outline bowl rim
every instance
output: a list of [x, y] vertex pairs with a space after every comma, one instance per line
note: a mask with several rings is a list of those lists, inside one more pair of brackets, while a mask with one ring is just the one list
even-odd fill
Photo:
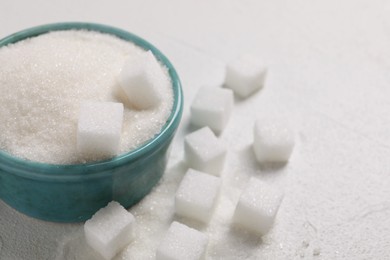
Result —
[[73, 177], [92, 176], [98, 177], [102, 174], [105, 175], [111, 173], [106, 171], [141, 159], [146, 155], [155, 152], [163, 144], [173, 136], [180, 122], [183, 108], [183, 96], [180, 79], [172, 64], [165, 55], [150, 43], [138, 36], [127, 31], [114, 27], [97, 23], [77, 22], [63, 22], [59, 23], [46, 24], [29, 28], [12, 34], [0, 40], [0, 47], [2, 47], [25, 39], [35, 37], [52, 31], [69, 30], [82, 30], [95, 31], [112, 35], [124, 40], [129, 41], [146, 50], [151, 50], [154, 55], [163, 65], [167, 67], [172, 84], [174, 99], [172, 110], [166, 122], [159, 133], [151, 139], [139, 147], [128, 152], [119, 155], [110, 159], [87, 163], [71, 164], [51, 164], [33, 161], [28, 160], [16, 157], [4, 151], [0, 150], [0, 169], [12, 169], [13, 173], [26, 178], [46, 178], [50, 179], [58, 177]]

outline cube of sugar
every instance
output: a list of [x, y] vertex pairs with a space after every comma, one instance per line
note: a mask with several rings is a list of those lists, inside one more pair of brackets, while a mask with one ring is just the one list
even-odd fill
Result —
[[192, 168], [201, 171], [215, 175], [219, 175], [223, 168], [226, 155], [226, 148], [221, 142], [207, 126], [189, 134], [185, 138], [185, 154], [188, 165]]
[[135, 219], [132, 214], [122, 207], [118, 202], [112, 201], [106, 207], [101, 209], [92, 216], [92, 218], [86, 221], [84, 227], [84, 231], [87, 243], [95, 250], [99, 253], [106, 259], [110, 259], [116, 255], [120, 251], [134, 239], [135, 233]]
[[234, 222], [239, 225], [255, 233], [262, 235], [268, 232], [272, 225], [282, 200], [282, 194], [273, 189], [265, 183], [257, 179], [252, 177], [241, 195], [234, 214]]
[[233, 108], [234, 101], [233, 94], [232, 90], [228, 89], [207, 87], [202, 87], [198, 92], [195, 98], [192, 103], [191, 108], [191, 121], [194, 125], [204, 127], [202, 126], [207, 126], [211, 128], [214, 132], [219, 133], [222, 131], [228, 122]]
[[130, 103], [137, 109], [146, 109], [157, 106], [160, 101], [161, 91], [160, 87], [162, 82], [166, 81], [163, 70], [159, 63], [151, 51], [149, 51], [139, 55], [130, 57], [125, 63], [120, 74], [118, 79], [120, 87], [122, 88]]
[[167, 233], [160, 244], [157, 250], [156, 255], [156, 260], [196, 260], [203, 259], [205, 256], [208, 243], [208, 237], [204, 234], [197, 230], [190, 228], [185, 225], [181, 224], [177, 222], [173, 222], [170, 227]]
[[247, 97], [263, 87], [266, 76], [267, 70], [265, 66], [258, 60], [254, 57], [249, 55], [244, 55], [229, 63], [226, 68], [226, 72], [225, 83], [226, 87], [231, 89], [238, 95], [244, 98]]
[[197, 220], [206, 223], [209, 221], [213, 213], [218, 197], [221, 184], [220, 178], [198, 171], [191, 169], [189, 169], [180, 184], [175, 197], [175, 212], [179, 215]]
[[85, 102], [80, 105], [80, 110], [78, 122], [77, 143], [77, 149], [80, 154], [88, 156], [103, 157], [110, 157], [116, 155], [119, 147], [122, 127], [123, 119], [123, 104], [111, 102]]
[[284, 162], [288, 161], [291, 154], [293, 150], [294, 144], [294, 133], [287, 124], [277, 120], [257, 120], [255, 124], [254, 131], [254, 141], [253, 146], [256, 157], [259, 162]]

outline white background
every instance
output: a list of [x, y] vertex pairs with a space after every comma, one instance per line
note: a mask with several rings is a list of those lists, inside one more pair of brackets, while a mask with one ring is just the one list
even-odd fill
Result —
[[[390, 2], [383, 0], [308, 0], [284, 1], [280, 0], [202, 1], [94, 1], [90, 0], [42, 1], [0, 0], [0, 38], [25, 28], [47, 23], [69, 21], [84, 21], [102, 23], [122, 28], [147, 39], [167, 55], [176, 68], [182, 80], [186, 102], [183, 120], [173, 148], [171, 162], [172, 167], [182, 159], [182, 137], [191, 129], [188, 125], [189, 105], [199, 86], [218, 86], [222, 84], [225, 63], [240, 54], [250, 53], [259, 57], [268, 65], [269, 73], [265, 88], [247, 100], [236, 99], [235, 111], [227, 128], [220, 137], [230, 145], [229, 159], [230, 171], [237, 176], [242, 172], [242, 184], [252, 175], [270, 183], [284, 191], [285, 197], [272, 230], [263, 240], [244, 241], [247, 252], [241, 258], [256, 259], [390, 259]], [[0, 201], [0, 259], [53, 259], [57, 256], [69, 259], [79, 259], [74, 255], [63, 253], [69, 239], [80, 234], [80, 225], [48, 223], [23, 216]], [[253, 121], [258, 118], [276, 117], [289, 121], [297, 131], [297, 144], [289, 165], [281, 168], [262, 168], [254, 160], [251, 149]], [[237, 259], [237, 252], [220, 252], [216, 246], [210, 248], [209, 259]], [[123, 254], [121, 258], [132, 259], [131, 254]]]

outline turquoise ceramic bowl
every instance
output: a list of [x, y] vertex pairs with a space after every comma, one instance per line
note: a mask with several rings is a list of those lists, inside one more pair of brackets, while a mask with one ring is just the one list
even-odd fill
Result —
[[103, 25], [87, 23], [60, 23], [40, 26], [18, 32], [0, 40], [0, 47], [12, 43], [52, 31], [60, 30], [77, 29], [91, 30], [111, 34], [135, 44], [146, 50], [151, 50], [160, 61], [168, 68], [174, 94], [174, 105], [169, 118], [161, 131], [154, 138], [138, 148], [109, 160], [86, 164], [64, 165], [53, 165], [33, 162], [16, 158], [0, 150], [0, 198], [17, 210], [30, 216], [41, 219], [58, 222], [74, 222], [83, 221], [89, 218], [99, 209], [103, 207], [109, 202], [113, 200], [120, 202], [126, 208], [130, 207], [141, 200], [144, 196], [148, 194], [164, 173], [168, 156], [168, 149], [180, 121], [182, 112], [183, 98], [180, 80], [173, 66], [163, 54], [148, 42], [128, 32], [115, 28]]

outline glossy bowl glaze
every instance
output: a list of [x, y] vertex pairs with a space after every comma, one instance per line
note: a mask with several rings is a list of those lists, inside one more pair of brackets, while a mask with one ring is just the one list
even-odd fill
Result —
[[164, 173], [168, 157], [168, 149], [180, 121], [182, 112], [183, 98], [180, 80], [174, 68], [167, 58], [151, 44], [135, 35], [123, 30], [104, 25], [87, 23], [58, 23], [35, 27], [8, 36], [0, 41], [0, 47], [52, 31], [76, 29], [90, 30], [110, 34], [133, 43], [146, 50], [151, 50], [160, 62], [168, 68], [174, 95], [174, 102], [172, 111], [166, 123], [157, 135], [139, 148], [111, 159], [92, 163], [68, 165], [58, 165], [39, 163], [20, 159], [12, 156], [0, 150], [0, 198], [13, 208], [27, 215], [44, 220], [59, 222], [76, 222], [83, 221], [89, 218], [98, 210], [112, 200], [118, 201], [126, 208], [130, 207], [141, 200], [144, 196], [148, 194]]

